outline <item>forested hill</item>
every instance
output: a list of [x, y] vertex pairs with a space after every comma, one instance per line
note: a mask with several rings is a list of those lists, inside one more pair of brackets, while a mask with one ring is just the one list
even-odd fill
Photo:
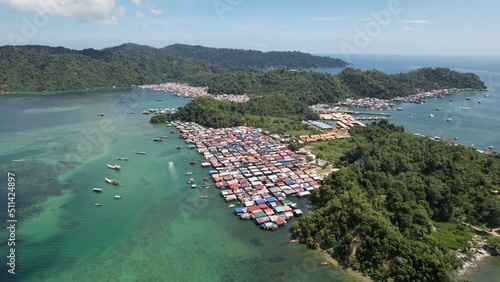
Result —
[[500, 227], [500, 196], [496, 194], [500, 187], [500, 158], [498, 154], [487, 155], [478, 153], [472, 149], [405, 133], [403, 128], [382, 121], [363, 128], [359, 127], [351, 129], [353, 147], [341, 160], [342, 169], [324, 179], [321, 189], [314, 191], [310, 198], [315, 210], [292, 226], [292, 235], [310, 247], [324, 249], [344, 265], [359, 270], [378, 281], [448, 281], [451, 271], [462, 264], [454, 251], [460, 249], [465, 253], [470, 252], [470, 241], [474, 234], [473, 230], [461, 223], [464, 222], [486, 229]]
[[[178, 45], [161, 49], [135, 44], [125, 44], [101, 50], [90, 49], [74, 50], [61, 47], [33, 46], [8, 46], [0, 47], [0, 92], [47, 91], [90, 89], [115, 86], [125, 86], [169, 82], [187, 83], [194, 86], [207, 86], [212, 93], [252, 94], [256, 95], [281, 93], [307, 104], [337, 102], [348, 97], [374, 97], [387, 99], [414, 94], [419, 90], [441, 89], [454, 87], [482, 89], [486, 87], [476, 74], [462, 73], [445, 68], [425, 68], [403, 74], [389, 75], [376, 70], [364, 71], [348, 67], [337, 75], [323, 73], [300, 71], [292, 71], [285, 68], [266, 72], [250, 70], [256, 64], [251, 61], [263, 55], [259, 60], [272, 64], [306, 67], [315, 60], [321, 62], [324, 58], [296, 52], [277, 52], [241, 51], [229, 49], [216, 49]], [[177, 54], [168, 50], [185, 48], [189, 50], [211, 50], [204, 55], [211, 53], [217, 54], [216, 58], [228, 57], [223, 63], [215, 63], [201, 56], [198, 58]], [[232, 64], [231, 68], [223, 65]], [[302, 57], [308, 60], [297, 59]], [[240, 69], [234, 68], [241, 65]]]
[[[159, 49], [148, 46], [129, 43], [101, 50], [90, 49], [76, 50], [60, 47], [36, 46], [6, 46], [0, 47], [0, 92], [47, 91], [89, 89], [105, 87], [137, 85], [170, 81], [186, 83], [198, 86], [206, 86], [212, 81], [225, 76], [238, 69], [242, 71], [258, 66], [273, 65], [290, 67], [339, 66], [338, 62], [334, 59], [314, 56], [297, 52], [274, 52], [265, 54], [256, 65], [255, 60], [261, 52], [257, 51], [247, 51], [241, 52], [229, 49], [204, 49], [216, 54], [216, 58], [228, 58], [222, 63], [216, 63], [206, 57], [184, 54], [180, 54], [183, 47], [190, 51], [193, 47], [185, 45], [175, 45], [171, 48], [167, 47]], [[197, 51], [204, 47], [194, 47]], [[177, 50], [178, 55], [170, 50]], [[235, 52], [241, 55], [234, 57]]]
[[346, 67], [348, 63], [339, 59], [322, 56], [316, 56], [306, 53], [295, 51], [278, 51], [264, 52], [251, 50], [220, 48], [214, 48], [199, 46], [193, 46], [181, 44], [175, 44], [162, 48], [165, 52], [183, 57], [194, 58], [218, 64], [230, 68], [247, 68], [260, 69], [272, 67], [306, 68], [321, 67]]

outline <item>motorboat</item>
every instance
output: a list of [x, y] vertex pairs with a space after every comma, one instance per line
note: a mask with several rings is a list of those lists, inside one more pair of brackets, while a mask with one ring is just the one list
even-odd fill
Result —
[[114, 185], [118, 185], [120, 183], [115, 179], [113, 179], [105, 178], [105, 181], [110, 184]]
[[120, 195], [116, 195], [115, 194], [114, 199], [121, 199], [121, 196]]
[[95, 206], [100, 207], [102, 207], [102, 204], [98, 203], [95, 203]]
[[113, 165], [107, 164], [107, 166], [109, 169], [120, 170], [121, 170], [121, 166], [117, 165]]
[[94, 187], [93, 189], [92, 187], [92, 191], [97, 192], [102, 192], [102, 190], [103, 189], [99, 188]]
[[135, 151], [135, 154], [144, 155], [147, 153], [143, 151]]
[[128, 161], [129, 160], [128, 157], [118, 157], [117, 160]]

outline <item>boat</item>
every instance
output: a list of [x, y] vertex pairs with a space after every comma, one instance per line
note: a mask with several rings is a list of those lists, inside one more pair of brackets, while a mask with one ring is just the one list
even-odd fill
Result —
[[464, 99], [466, 100], [471, 100], [471, 97], [467, 97], [467, 98]]
[[92, 191], [97, 192], [102, 192], [102, 189], [100, 188], [94, 188], [96, 187], [92, 188]]
[[193, 184], [192, 183], [191, 188], [197, 188], [197, 184]]
[[115, 179], [113, 179], [105, 178], [105, 181], [110, 184], [114, 185], [118, 185], [120, 183]]
[[147, 110], [145, 110], [141, 113], [145, 115], [147, 115], [151, 113]]
[[135, 154], [144, 155], [147, 153], [143, 151], [135, 151]]
[[208, 195], [207, 194], [203, 194], [202, 196], [201, 194], [201, 198], [208, 198]]
[[194, 182], [194, 178], [190, 178], [188, 181], [189, 185], [190, 184]]
[[192, 175], [192, 172], [186, 172], [186, 175]]
[[173, 129], [169, 132], [174, 133], [175, 133], [175, 129], [174, 131]]
[[95, 206], [102, 207], [102, 204], [99, 203], [95, 203]]
[[429, 118], [434, 118], [434, 115], [433, 114], [429, 114]]
[[478, 100], [478, 103], [481, 103], [481, 100]]
[[404, 109], [402, 108], [396, 108], [397, 111], [402, 111]]
[[164, 139], [168, 139], [168, 136], [163, 136], [160, 138]]
[[133, 111], [129, 111], [129, 112], [126, 113], [128, 114], [134, 114], [134, 112]]
[[162, 99], [157, 99], [156, 101], [160, 102], [161, 101], [165, 101]]
[[468, 107], [460, 107], [461, 110], [470, 110], [470, 108]]
[[436, 108], [437, 111], [442, 110], [442, 108]]
[[232, 208], [236, 206], [234, 204], [230, 204], [229, 206], [228, 204], [228, 208]]
[[128, 161], [129, 160], [128, 157], [118, 157], [117, 160]]
[[121, 199], [121, 196], [120, 195], [116, 195], [115, 194], [114, 199]]
[[97, 116], [104, 116], [104, 114], [102, 113], [98, 113]]
[[163, 140], [163, 138], [157, 137], [152, 139], [154, 140], [152, 141], [158, 142], [162, 142]]
[[178, 149], [179, 149], [183, 148], [180, 146], [175, 147]]
[[488, 148], [489, 150], [493, 150], [493, 146], [489, 146]]
[[121, 168], [121, 166], [117, 165], [113, 165], [107, 164], [107, 167], [111, 169], [120, 170]]
[[196, 164], [196, 161], [194, 159], [190, 161], [190, 164]]
[[451, 118], [447, 118], [446, 121], [449, 122], [453, 120]]

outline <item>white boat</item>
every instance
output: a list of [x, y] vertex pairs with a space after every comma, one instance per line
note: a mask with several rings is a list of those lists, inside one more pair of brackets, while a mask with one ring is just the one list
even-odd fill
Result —
[[114, 185], [118, 185], [120, 183], [115, 179], [113, 179], [105, 178], [105, 181], [110, 184]]
[[429, 118], [434, 118], [434, 115], [433, 114], [429, 114]]
[[451, 118], [447, 118], [446, 121], [449, 122], [453, 120]]
[[135, 154], [145, 155], [146, 153], [147, 152], [141, 151], [135, 151]]
[[116, 195], [115, 194], [114, 199], [121, 199], [121, 196], [120, 195]]
[[92, 191], [97, 192], [102, 192], [102, 190], [103, 189], [99, 188], [94, 187], [93, 189], [92, 187]]
[[236, 206], [234, 204], [230, 204], [229, 206], [228, 204], [228, 208], [232, 208]]
[[95, 206], [102, 207], [102, 204], [99, 203], [95, 203]]
[[113, 165], [107, 164], [107, 167], [110, 169], [120, 170], [121, 168], [121, 166], [117, 165]]

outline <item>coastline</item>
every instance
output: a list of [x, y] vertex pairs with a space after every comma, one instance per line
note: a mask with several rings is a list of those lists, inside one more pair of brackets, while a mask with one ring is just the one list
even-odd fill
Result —
[[475, 249], [473, 257], [469, 257], [463, 254], [458, 253], [459, 258], [467, 261], [464, 261], [464, 265], [459, 269], [455, 270], [452, 277], [459, 279], [463, 279], [469, 274], [483, 264], [487, 262], [487, 258], [489, 258], [493, 256], [489, 250], [484, 247], [488, 244], [484, 240], [479, 243], [482, 244], [479, 248]]

